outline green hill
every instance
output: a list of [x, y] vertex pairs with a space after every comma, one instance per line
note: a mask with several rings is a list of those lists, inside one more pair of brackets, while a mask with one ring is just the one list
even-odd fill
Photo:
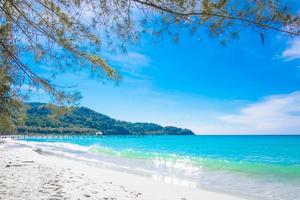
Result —
[[[89, 134], [94, 134], [97, 132], [101, 132], [105, 135], [175, 135], [192, 135], [194, 134], [191, 130], [168, 126], [164, 127], [153, 123], [132, 123], [113, 119], [107, 116], [84, 107], [70, 107], [66, 113], [57, 117], [54, 117], [53, 110], [49, 108], [48, 104], [38, 103], [30, 103], [27, 108], [26, 115], [23, 126], [18, 126], [16, 130], [20, 133], [53, 133], [74, 134], [78, 133]], [[54, 110], [59, 107], [54, 106]]]

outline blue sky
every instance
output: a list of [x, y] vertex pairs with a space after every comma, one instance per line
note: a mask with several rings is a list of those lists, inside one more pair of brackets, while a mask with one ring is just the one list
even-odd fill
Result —
[[[191, 129], [195, 132], [201, 134], [246, 134], [250, 133], [263, 134], [274, 134], [278, 133], [289, 134], [300, 133], [300, 39], [288, 37], [279, 33], [269, 32], [266, 36], [265, 44], [261, 44], [260, 36], [252, 32], [243, 32], [238, 40], [230, 41], [226, 46], [222, 46], [217, 38], [210, 38], [204, 32], [201, 40], [185, 35], [181, 36], [179, 44], [173, 44], [169, 38], [154, 44], [149, 38], [143, 38], [142, 42], [129, 48], [127, 54], [104, 54], [111, 65], [119, 69], [123, 78], [118, 86], [108, 82], [104, 84], [90, 77], [89, 73], [83, 70], [78, 72], [67, 72], [57, 77], [57, 83], [74, 85], [82, 93], [83, 97], [80, 104], [117, 119], [135, 122], [152, 122], [164, 125], [172, 125]], [[31, 101], [45, 101], [46, 97], [42, 93], [33, 96]]]

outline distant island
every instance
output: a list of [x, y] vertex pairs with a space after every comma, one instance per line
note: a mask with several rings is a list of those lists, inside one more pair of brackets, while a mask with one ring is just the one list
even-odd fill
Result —
[[191, 130], [179, 128], [171, 126], [165, 126], [165, 127], [152, 123], [134, 123], [122, 121], [114, 119], [85, 107], [61, 107], [69, 110], [61, 115], [53, 116], [53, 108], [57, 111], [59, 107], [52, 105], [41, 103], [30, 103], [26, 106], [26, 110], [23, 124], [18, 126], [16, 130], [19, 133], [35, 133], [68, 134], [92, 134], [115, 135], [195, 135]]

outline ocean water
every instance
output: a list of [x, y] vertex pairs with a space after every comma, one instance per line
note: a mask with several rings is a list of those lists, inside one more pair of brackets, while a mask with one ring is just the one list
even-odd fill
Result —
[[243, 196], [250, 199], [277, 200], [281, 199], [290, 200], [300, 200], [300, 136], [101, 136], [99, 137], [76, 138], [62, 139], [36, 139], [26, 140], [25, 143], [41, 149], [47, 153], [79, 160], [101, 167], [106, 167], [117, 170], [149, 177], [156, 180], [185, 187], [200, 188]]

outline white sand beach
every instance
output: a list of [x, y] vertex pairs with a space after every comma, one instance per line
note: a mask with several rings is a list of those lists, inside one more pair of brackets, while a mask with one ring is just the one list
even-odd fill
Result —
[[49, 199], [53, 200], [70, 199], [79, 200], [80, 199], [101, 200], [190, 200], [242, 200], [242, 198], [220, 193], [203, 190], [184, 187], [153, 180], [149, 178], [117, 171], [91, 166], [81, 162], [59, 157], [42, 154], [29, 147], [17, 145], [14, 145], [12, 141], [8, 141], [0, 140], [0, 200], [27, 200]]

